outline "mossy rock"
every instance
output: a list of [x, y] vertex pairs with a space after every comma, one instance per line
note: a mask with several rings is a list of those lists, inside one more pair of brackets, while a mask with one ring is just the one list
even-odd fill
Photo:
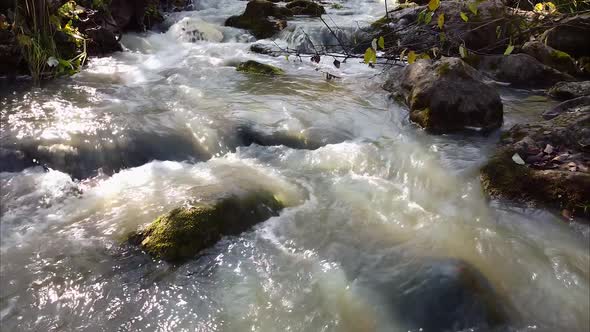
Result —
[[295, 0], [290, 2], [285, 6], [291, 10], [294, 15], [307, 15], [311, 16], [318, 17], [326, 13], [326, 12], [323, 6], [314, 2], [306, 0]]
[[[590, 146], [590, 114], [587, 109], [569, 112], [563, 111], [548, 120], [535, 123], [516, 125], [501, 136], [501, 146], [481, 170], [480, 176], [484, 190], [491, 196], [534, 205], [541, 204], [556, 208], [569, 210], [575, 215], [588, 217], [590, 212], [590, 173], [583, 167], [569, 169], [568, 164], [583, 165], [590, 156], [587, 151]], [[517, 164], [512, 158], [516, 152], [525, 161], [524, 165]], [[553, 155], [543, 152], [547, 145], [554, 147]]]
[[243, 62], [238, 65], [236, 69], [238, 71], [256, 74], [268, 75], [272, 76], [281, 75], [285, 74], [283, 70], [277, 67], [270, 65], [260, 63], [256, 61], [250, 60], [249, 61]]
[[254, 225], [276, 215], [283, 208], [283, 204], [271, 193], [267, 191], [254, 191], [239, 195], [232, 195], [209, 202], [197, 202], [190, 206], [177, 208], [158, 218], [144, 229], [130, 237], [130, 242], [141, 245], [142, 249], [153, 256], [168, 261], [181, 261], [193, 257], [202, 250], [215, 244], [222, 236], [231, 235], [237, 235], [247, 230]]

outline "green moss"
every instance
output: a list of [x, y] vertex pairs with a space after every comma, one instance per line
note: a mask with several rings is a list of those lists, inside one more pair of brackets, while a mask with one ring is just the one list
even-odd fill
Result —
[[530, 176], [530, 172], [527, 166], [517, 164], [511, 159], [515, 151], [507, 149], [501, 151], [490, 158], [489, 162], [480, 170], [482, 185], [488, 194], [494, 196], [511, 198], [512, 199], [521, 200], [526, 198], [526, 190], [527, 180]]
[[386, 16], [385, 16], [381, 18], [372, 23], [371, 22], [371, 27], [375, 29], [380, 29], [389, 23], [389, 18]]
[[177, 208], [158, 218], [142, 231], [131, 236], [130, 241], [137, 243], [148, 253], [156, 257], [169, 261], [178, 261], [192, 257], [200, 251], [214, 244], [224, 235], [236, 235], [247, 230], [253, 225], [277, 214], [283, 207], [282, 203], [271, 193], [264, 191], [254, 191], [241, 196], [234, 195], [220, 199], [212, 203], [197, 203], [193, 206]]
[[481, 62], [481, 56], [478, 56], [480, 55], [470, 53], [462, 60], [465, 61], [465, 62], [475, 68], [477, 68], [478, 67], [480, 62]]
[[264, 64], [251, 60], [238, 64], [237, 69], [238, 71], [252, 73], [257, 74], [270, 75], [272, 76], [281, 75], [285, 74], [283, 70], [272, 65]]
[[422, 127], [428, 130], [431, 126], [431, 112], [430, 108], [423, 108], [425, 109], [415, 110], [411, 111], [410, 115], [410, 119], [414, 122], [418, 124]]
[[338, 10], [341, 9], [345, 8], [344, 7], [342, 4], [338, 3], [333, 3], [330, 8]]
[[447, 62], [443, 62], [436, 70], [436, 71], [439, 76], [443, 76], [447, 74], [450, 70], [450, 64]]
[[567, 53], [562, 51], [557, 50], [553, 50], [550, 55], [552, 59], [560, 61], [567, 60], [571, 60], [571, 56]]

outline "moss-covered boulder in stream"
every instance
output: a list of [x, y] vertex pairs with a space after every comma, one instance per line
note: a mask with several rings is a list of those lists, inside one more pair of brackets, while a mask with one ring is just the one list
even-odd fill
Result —
[[572, 75], [576, 75], [580, 73], [573, 58], [569, 54], [555, 49], [539, 41], [529, 41], [523, 45], [522, 50], [525, 53], [533, 57], [543, 64], [560, 71]]
[[311, 16], [318, 17], [326, 13], [326, 12], [323, 6], [317, 3], [307, 0], [295, 0], [290, 2], [285, 6], [291, 10], [294, 15], [307, 15]]
[[384, 86], [385, 90], [390, 90], [395, 98], [404, 102], [410, 108], [410, 119], [430, 132], [438, 134], [467, 129], [480, 129], [484, 131], [492, 130], [500, 127], [503, 120], [503, 105], [497, 92], [491, 87], [482, 82], [477, 71], [459, 58], [443, 58], [437, 61], [420, 60], [404, 68], [401, 72], [393, 71]]
[[285, 28], [287, 24], [285, 20], [288, 17], [292, 16], [294, 14], [287, 8], [278, 6], [269, 1], [263, 0], [252, 0], [247, 5], [245, 12], [241, 15], [231, 17], [226, 20], [225, 25], [237, 28], [249, 30], [256, 38], [260, 39], [272, 37], [275, 34]]
[[590, 150], [590, 104], [583, 106], [572, 107], [568, 110], [558, 105], [559, 112], [547, 112], [550, 119], [533, 123], [516, 125], [503, 135], [499, 149], [481, 170], [481, 179], [484, 190], [493, 197], [503, 198], [528, 203], [542, 203], [555, 208], [564, 209], [575, 215], [590, 215], [590, 174], [589, 170]]
[[180, 261], [193, 257], [200, 251], [215, 244], [222, 236], [231, 235], [237, 235], [247, 230], [254, 225], [276, 215], [283, 208], [283, 204], [270, 192], [261, 190], [255, 191], [218, 198], [208, 202], [197, 202], [191, 205], [177, 208], [158, 218], [144, 229], [130, 237], [130, 241], [141, 246], [149, 254], [167, 261]]
[[285, 74], [283, 70], [277, 67], [270, 65], [260, 63], [256, 61], [250, 60], [249, 61], [243, 62], [238, 65], [236, 69], [238, 71], [256, 74], [269, 75], [273, 76]]

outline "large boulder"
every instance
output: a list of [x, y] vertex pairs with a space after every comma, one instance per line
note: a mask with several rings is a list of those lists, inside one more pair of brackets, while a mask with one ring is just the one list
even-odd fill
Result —
[[539, 41], [529, 41], [523, 45], [522, 52], [527, 54], [533, 57], [543, 64], [565, 73], [572, 75], [577, 75], [579, 71], [573, 58], [569, 54], [555, 49]]
[[540, 63], [537, 59], [527, 54], [519, 53], [520, 54], [479, 56], [475, 55], [470, 56], [466, 59], [472, 66], [485, 73], [495, 80], [509, 83], [517, 87], [548, 87], [560, 81], [570, 81], [575, 79], [572, 76]]
[[129, 237], [132, 243], [141, 245], [142, 249], [155, 257], [168, 261], [181, 261], [193, 257], [200, 251], [213, 245], [225, 235], [238, 235], [256, 224], [276, 215], [284, 206], [271, 192], [259, 190], [231, 195], [193, 203], [188, 206], [179, 207], [158, 218], [144, 229]]
[[562, 100], [567, 100], [585, 96], [590, 96], [590, 81], [582, 81], [578, 82], [560, 82], [556, 84], [550, 89], [548, 90], [548, 94], [552, 97]]
[[564, 209], [579, 215], [589, 215], [590, 193], [590, 101], [587, 96], [565, 102], [546, 114], [546, 120], [533, 123], [516, 125], [503, 135], [499, 149], [481, 170], [481, 178], [484, 189], [492, 196], [534, 204], [541, 203], [557, 208]]
[[410, 110], [410, 119], [429, 131], [435, 133], [443, 133], [467, 129], [480, 129], [484, 131], [492, 130], [500, 127], [503, 120], [503, 105], [497, 92], [491, 87], [482, 82], [477, 71], [459, 58], [443, 58], [437, 61], [420, 60], [404, 68], [401, 74], [393, 74], [383, 87], [393, 93], [396, 98], [404, 101]]
[[245, 12], [241, 15], [229, 17], [226, 21], [224, 25], [249, 30], [257, 39], [269, 38], [286, 27], [287, 24], [285, 19], [293, 14], [288, 8], [280, 7], [269, 1], [263, 0], [252, 0], [247, 5]]
[[374, 291], [373, 297], [379, 301], [397, 322], [403, 324], [403, 330], [432, 332], [481, 330], [486, 331], [507, 326], [510, 322], [510, 306], [498, 293], [488, 280], [472, 265], [462, 260], [439, 258], [421, 258], [405, 263], [388, 264], [371, 269], [357, 278], [357, 283]]
[[307, 0], [295, 0], [289, 2], [285, 7], [289, 8], [294, 15], [307, 15], [311, 16], [318, 17], [326, 13], [326, 12], [323, 6], [317, 3]]
[[586, 56], [590, 56], [590, 13], [585, 13], [566, 18], [558, 22], [556, 26], [550, 29], [543, 34], [541, 40], [545, 41], [547, 45], [556, 49], [566, 52], [571, 55], [577, 57]]

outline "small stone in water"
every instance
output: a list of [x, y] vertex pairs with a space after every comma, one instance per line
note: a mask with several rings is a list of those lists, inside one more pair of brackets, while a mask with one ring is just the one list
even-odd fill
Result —
[[568, 165], [569, 170], [573, 172], [575, 172], [577, 170], [577, 166], [575, 162], [569, 162]]
[[552, 145], [548, 144], [547, 144], [544, 150], [544, 151], [546, 154], [550, 154], [552, 153], [554, 149]]
[[521, 165], [525, 165], [525, 163], [523, 159], [522, 159], [518, 153], [516, 153], [512, 156], [512, 160], [517, 164]]

